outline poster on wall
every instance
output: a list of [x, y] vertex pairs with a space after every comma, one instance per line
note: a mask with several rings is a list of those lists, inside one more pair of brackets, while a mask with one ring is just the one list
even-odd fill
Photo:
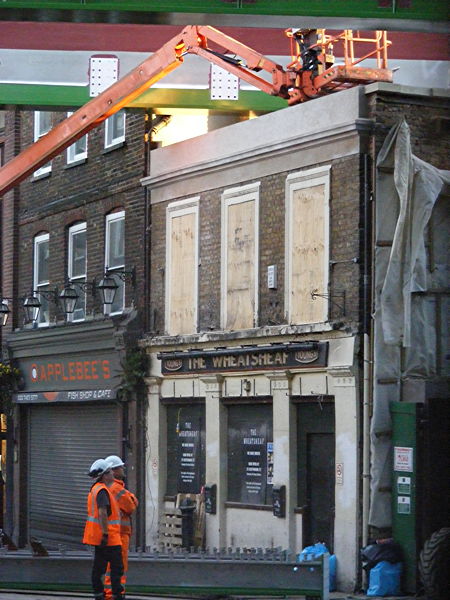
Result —
[[273, 446], [273, 442], [268, 442], [267, 445], [267, 482], [268, 486], [273, 484], [273, 475], [274, 461]]
[[252, 504], [264, 504], [266, 495], [267, 475], [267, 428], [265, 424], [259, 424], [242, 431], [242, 460], [244, 468], [244, 476], [242, 480], [241, 494], [242, 502]]
[[177, 424], [178, 443], [177, 448], [177, 455], [178, 475], [177, 490], [181, 493], [199, 493], [201, 485], [200, 476], [201, 444], [201, 422], [200, 418], [180, 418]]

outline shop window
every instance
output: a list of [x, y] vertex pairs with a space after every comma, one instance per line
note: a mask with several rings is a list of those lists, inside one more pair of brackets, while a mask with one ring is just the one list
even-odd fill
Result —
[[108, 271], [114, 278], [118, 286], [115, 295], [113, 303], [110, 309], [110, 314], [118, 314], [123, 311], [125, 304], [125, 282], [118, 274], [114, 275], [114, 271], [125, 271], [125, 211], [119, 211], [107, 215], [106, 220], [105, 264], [105, 271]]
[[39, 311], [36, 312], [34, 318], [39, 326], [48, 326], [50, 321], [49, 306], [49, 300], [38, 292], [49, 289], [49, 233], [37, 235], [34, 239], [34, 261], [33, 288], [41, 304]]
[[333, 543], [335, 496], [335, 425], [334, 402], [322, 397], [310, 402], [300, 401], [297, 405], [297, 441], [298, 489], [297, 506], [302, 507], [303, 521], [303, 545], [309, 545], [318, 540], [325, 542], [328, 548], [332, 549]]
[[189, 334], [197, 331], [198, 281], [199, 246], [198, 237], [198, 218], [199, 212], [198, 197], [169, 204], [167, 208], [166, 240], [166, 312], [165, 319], [167, 333], [171, 335]]
[[125, 125], [126, 117], [125, 112], [122, 110], [109, 117], [105, 122], [105, 148], [110, 148], [122, 144], [125, 140]]
[[222, 285], [221, 320], [223, 329], [232, 330], [251, 328], [257, 325], [258, 301], [258, 232], [259, 210], [259, 184], [252, 184], [247, 186], [226, 190], [222, 197], [222, 270], [221, 281]]
[[204, 404], [194, 404], [184, 403], [167, 406], [167, 481], [166, 494], [173, 497], [178, 493], [191, 493], [198, 494], [205, 482], [205, 409]]
[[[78, 163], [85, 160], [87, 157], [87, 152], [88, 136], [86, 135], [79, 139], [67, 149], [67, 163], [69, 164]], [[74, 113], [68, 112], [66, 117], [69, 117]]]
[[268, 404], [241, 404], [228, 406], [228, 501], [236, 503], [251, 505], [271, 505], [271, 500], [273, 477], [273, 432], [272, 403]]
[[86, 293], [83, 285], [86, 281], [87, 246], [86, 243], [86, 223], [80, 223], [69, 228], [68, 247], [68, 279], [75, 287], [79, 296], [72, 315], [68, 315], [68, 319], [74, 321], [80, 321], [85, 319], [86, 311]]
[[[38, 140], [49, 132], [51, 128], [52, 113], [47, 111], [34, 111], [34, 142], [38, 141]], [[52, 168], [51, 161], [34, 172], [34, 177], [39, 177], [50, 173]]]
[[329, 240], [329, 205], [330, 167], [320, 167], [288, 175], [286, 183], [286, 307], [289, 323], [300, 324], [323, 322], [328, 318], [328, 301], [322, 296], [313, 298], [312, 292], [328, 295]]

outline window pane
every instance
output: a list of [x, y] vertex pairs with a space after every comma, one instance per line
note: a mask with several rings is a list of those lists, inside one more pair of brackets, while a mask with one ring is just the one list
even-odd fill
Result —
[[37, 263], [37, 268], [35, 285], [37, 286], [42, 284], [48, 282], [48, 270], [49, 248], [49, 244], [48, 240], [37, 243], [36, 248], [37, 258], [36, 265]]
[[272, 405], [255, 404], [232, 406], [228, 407], [228, 499], [235, 502], [266, 505], [271, 503], [272, 482], [273, 472]]
[[200, 493], [201, 488], [205, 481], [205, 408], [203, 404], [184, 404], [180, 405], [172, 405], [167, 408], [167, 485], [166, 494], [172, 496], [178, 493]]
[[86, 231], [82, 231], [75, 233], [71, 236], [72, 244], [72, 254], [71, 277], [77, 277], [85, 275], [86, 267]]
[[119, 138], [124, 136], [125, 124], [125, 113], [124, 114], [121, 110], [112, 117], [112, 125], [113, 139]]
[[111, 306], [111, 313], [121, 312], [124, 308], [124, 304], [125, 282], [118, 276], [113, 276], [118, 286], [115, 294], [114, 301]]
[[41, 294], [37, 293], [36, 295], [38, 298], [41, 304], [37, 317], [37, 321], [40, 325], [40, 323], [49, 323], [50, 319], [49, 308], [49, 300]]
[[124, 218], [108, 221], [108, 237], [109, 235], [108, 244], [108, 262], [107, 267], [112, 268], [123, 267], [124, 263], [124, 253], [125, 249], [124, 244]]
[[[76, 321], [85, 319], [86, 305], [86, 294], [85, 290], [74, 282], [76, 290], [79, 296], [75, 305], [75, 308], [71, 320]], [[86, 279], [82, 278], [79, 281], [84, 283]]]
[[38, 132], [39, 136], [42, 136], [46, 134], [51, 128], [51, 114], [53, 113], [46, 111], [40, 111], [38, 114], [39, 124], [39, 128]]

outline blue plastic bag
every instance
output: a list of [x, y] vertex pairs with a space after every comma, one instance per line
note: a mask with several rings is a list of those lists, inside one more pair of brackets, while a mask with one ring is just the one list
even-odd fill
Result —
[[367, 596], [395, 596], [400, 594], [400, 580], [402, 569], [402, 563], [391, 563], [386, 561], [382, 561], [370, 570], [369, 581], [369, 587], [367, 591]]
[[[315, 559], [325, 553], [329, 553], [329, 551], [325, 544], [320, 543], [316, 543], [315, 545], [305, 547], [302, 552], [297, 555], [297, 561], [302, 562]], [[336, 580], [337, 562], [335, 554], [329, 556], [329, 591], [336, 591]]]

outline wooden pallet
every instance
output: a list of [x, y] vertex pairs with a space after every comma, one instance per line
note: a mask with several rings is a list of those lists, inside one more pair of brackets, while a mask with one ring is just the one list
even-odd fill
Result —
[[193, 546], [197, 548], [203, 548], [205, 541], [205, 509], [204, 498], [202, 494], [180, 494], [177, 495], [174, 508], [166, 508], [159, 522], [159, 533], [158, 538], [159, 544], [162, 548], [167, 549], [182, 547], [182, 519], [180, 505], [184, 499], [188, 499], [192, 501], [195, 507], [194, 518]]
[[164, 513], [161, 517], [159, 523], [159, 545], [166, 549], [178, 547], [182, 547], [182, 521], [181, 510], [178, 508], [166, 508]]

